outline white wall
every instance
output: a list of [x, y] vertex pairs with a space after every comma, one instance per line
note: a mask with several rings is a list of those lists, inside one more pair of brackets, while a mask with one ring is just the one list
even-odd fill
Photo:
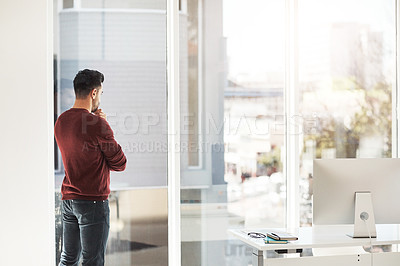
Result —
[[0, 197], [1, 210], [0, 229], [0, 265], [55, 265], [54, 220], [53, 132], [52, 43], [52, 0], [0, 0], [0, 88], [1, 92], [0, 113], [1, 128], [0, 133], [0, 182], [1, 186]]

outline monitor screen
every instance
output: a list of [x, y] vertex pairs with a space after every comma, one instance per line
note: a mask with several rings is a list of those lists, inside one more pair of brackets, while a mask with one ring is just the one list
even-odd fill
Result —
[[355, 192], [371, 192], [373, 209], [375, 216], [375, 222], [378, 224], [400, 224], [400, 158], [378, 158], [376, 159], [320, 159], [314, 160], [313, 169], [313, 224], [320, 225], [353, 224], [355, 215]]

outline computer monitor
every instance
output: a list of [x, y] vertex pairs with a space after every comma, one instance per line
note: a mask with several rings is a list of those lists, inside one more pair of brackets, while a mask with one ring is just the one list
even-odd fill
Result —
[[372, 237], [376, 236], [375, 222], [379, 224], [400, 224], [400, 158], [377, 158], [375, 159], [318, 159], [314, 160], [313, 168], [313, 224], [320, 225], [355, 224], [354, 237]]

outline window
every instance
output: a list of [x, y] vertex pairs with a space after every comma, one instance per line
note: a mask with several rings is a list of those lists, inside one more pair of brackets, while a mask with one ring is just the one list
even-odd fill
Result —
[[[180, 34], [179, 47], [181, 142], [181, 265], [227, 265], [251, 263], [251, 251], [240, 242], [228, 239], [226, 229], [238, 227], [284, 227], [290, 225], [310, 226], [312, 222], [312, 206], [313, 158], [397, 157], [397, 119], [395, 110], [397, 103], [396, 1], [292, 0], [180, 0], [179, 5]], [[71, 80], [78, 69], [88, 66], [100, 68], [106, 73], [107, 94], [112, 92], [116, 98], [104, 97], [104, 107], [108, 109], [119, 139], [131, 153], [131, 169], [126, 175], [114, 176], [121, 190], [113, 195], [120, 200], [121, 216], [114, 224], [109, 259], [121, 255], [115, 243], [126, 246], [153, 241], [148, 221], [162, 229], [161, 241], [151, 243], [166, 252], [166, 172], [167, 167], [166, 150], [155, 152], [152, 143], [166, 148], [166, 119], [165, 16], [166, 0], [102, 1], [81, 0], [79, 10], [74, 10], [73, 1], [65, 1], [57, 16], [60, 25], [59, 47], [56, 55], [58, 74], [58, 114], [72, 105]], [[148, 203], [158, 214], [148, 213], [143, 209], [133, 220], [132, 201], [151, 198]], [[157, 259], [146, 247], [146, 257]], [[118, 209], [116, 200], [113, 205], [115, 218]], [[60, 162], [57, 169], [63, 170]]]
[[392, 157], [393, 153], [392, 102], [396, 84], [396, 56], [395, 1], [372, 1], [366, 2], [354, 1], [319, 1], [307, 0], [299, 2], [299, 65], [299, 111], [304, 119], [304, 133], [300, 140], [300, 148], [301, 220], [301, 225], [311, 225], [312, 160], [316, 158], [361, 158]]
[[[285, 147], [283, 130], [284, 120], [284, 2], [253, 1], [251, 9], [246, 1], [187, 0], [181, 2], [188, 10], [180, 13], [180, 50], [181, 142], [183, 147], [198, 147], [200, 152], [188, 152], [182, 147], [181, 161], [181, 185], [182, 265], [230, 265], [229, 261], [238, 260], [238, 254], [230, 251], [237, 248], [244, 256], [240, 259], [244, 264], [252, 258], [246, 255], [247, 250], [244, 245], [227, 239], [226, 230], [231, 227], [251, 226], [262, 226], [281, 227], [285, 226], [286, 210], [286, 179], [284, 171], [285, 163], [284, 153]], [[193, 249], [197, 255], [193, 258]]]
[[[198, 118], [205, 131], [194, 130], [189, 136], [182, 135], [182, 142], [203, 139], [211, 148], [199, 154], [205, 158], [202, 169], [189, 171], [191, 155], [181, 155], [181, 187], [182, 265], [188, 264], [194, 249], [199, 255], [194, 262], [204, 266], [211, 263], [228, 264], [233, 260], [251, 263], [246, 247], [227, 239], [226, 229], [237, 227], [261, 227], [310, 226], [312, 222], [312, 166], [314, 158], [389, 157], [396, 155], [396, 124], [392, 118], [396, 99], [396, 36], [395, 1], [285, 1], [215, 1], [203, 0], [198, 12], [181, 14], [180, 66], [181, 72], [181, 89], [181, 107], [182, 114], [203, 110], [206, 115], [202, 125], [200, 114]], [[196, 35], [201, 37], [197, 52], [202, 55], [193, 66], [204, 66], [194, 71], [202, 81], [202, 86], [197, 82], [189, 83], [190, 53], [189, 29], [183, 24], [196, 19], [196, 14], [202, 21]], [[213, 153], [211, 145], [223, 142], [222, 153]], [[188, 10], [201, 1], [183, 1]], [[192, 89], [199, 99], [194, 103], [189, 96]], [[215, 182], [221, 175], [223, 170], [223, 182]], [[183, 120], [181, 126], [187, 125], [189, 120]]]

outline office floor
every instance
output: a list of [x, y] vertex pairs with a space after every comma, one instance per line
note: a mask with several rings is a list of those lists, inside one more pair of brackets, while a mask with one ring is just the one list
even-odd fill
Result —
[[[135, 220], [127, 221], [127, 219], [117, 219], [116, 210], [116, 201], [110, 200], [110, 231], [107, 245], [106, 256], [106, 265], [115, 266], [159, 266], [168, 265], [168, 223], [167, 219], [150, 219], [139, 221]], [[56, 265], [59, 263], [61, 248], [61, 236], [62, 232], [60, 210], [61, 197], [60, 193], [56, 193]], [[120, 203], [120, 212], [128, 213], [124, 205]]]
[[[168, 223], [167, 219], [151, 219], [139, 221], [135, 220], [128, 221], [126, 216], [122, 219], [118, 220], [116, 216], [116, 201], [110, 201], [111, 219], [111, 225], [106, 254], [106, 265], [113, 266], [168, 266]], [[199, 241], [200, 239], [195, 238], [191, 240], [186, 240], [182, 242], [182, 265], [189, 266], [215, 265], [218, 266], [236, 266], [248, 265], [251, 261], [251, 250], [238, 240], [219, 240]], [[60, 194], [56, 192], [56, 249], [57, 259], [56, 266], [58, 263], [61, 250], [61, 236], [62, 232], [61, 227], [60, 207], [61, 199]], [[197, 226], [201, 224], [198, 216], [191, 215], [191, 217], [182, 217], [186, 225], [185, 232], [198, 230]], [[223, 224], [227, 221], [226, 217], [215, 217], [209, 221], [214, 224], [216, 223]], [[126, 204], [120, 201], [120, 213], [132, 211], [133, 210], [126, 210]], [[219, 229], [221, 233], [226, 232], [226, 228]], [[221, 221], [214, 220], [219, 218]]]
[[[272, 186], [270, 181], [261, 179], [254, 179], [238, 185], [237, 191], [230, 191], [232, 198], [224, 208], [211, 204], [188, 204], [182, 207], [181, 233], [182, 241], [182, 265], [189, 266], [199, 266], [208, 265], [225, 266], [246, 265], [251, 264], [251, 250], [240, 242], [230, 238], [227, 234], [227, 229], [248, 226], [268, 225], [272, 227], [280, 227], [284, 217], [277, 215], [283, 213], [283, 202], [277, 193], [279, 186]], [[140, 212], [147, 208], [155, 212], [155, 202], [164, 201], [156, 198], [151, 203], [132, 197], [142, 192], [137, 191], [121, 191], [119, 195], [119, 218], [117, 218], [117, 200], [110, 196], [111, 224], [106, 256], [106, 265], [117, 266], [137, 266], [168, 265], [168, 222], [166, 213], [155, 218], [148, 213], [141, 218]], [[57, 262], [58, 262], [61, 249], [61, 220], [59, 207], [61, 202], [60, 193], [56, 193], [56, 240]], [[159, 208], [166, 209], [166, 205]], [[148, 199], [147, 194], [142, 194]], [[142, 209], [138, 209], [140, 204]]]
[[159, 266], [168, 265], [168, 226], [167, 221], [150, 221], [147, 223], [132, 223], [120, 232], [110, 232], [106, 256], [106, 265], [131, 266]]

